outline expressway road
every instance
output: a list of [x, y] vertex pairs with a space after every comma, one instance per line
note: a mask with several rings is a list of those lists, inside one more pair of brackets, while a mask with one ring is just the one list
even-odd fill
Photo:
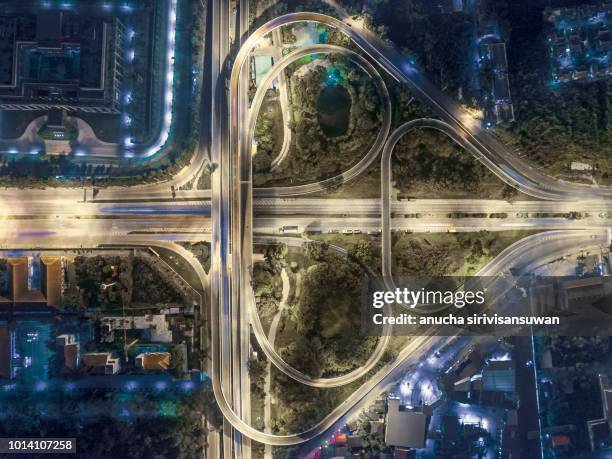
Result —
[[[197, 233], [205, 240], [211, 239], [213, 223], [207, 216], [174, 214], [166, 215], [152, 212], [146, 214], [120, 215], [104, 218], [84, 215], [71, 218], [61, 218], [33, 216], [2, 219], [3, 233], [6, 237], [21, 238], [30, 235], [50, 237], [75, 236], [85, 233], [95, 242], [95, 237], [107, 235], [123, 235], [153, 233], [164, 234], [183, 234], [190, 238]], [[485, 229], [492, 231], [517, 230], [583, 230], [596, 231], [609, 228], [609, 221], [600, 220], [535, 219], [510, 221], [495, 219], [463, 219], [459, 220], [426, 218], [422, 220], [412, 219], [397, 219], [391, 221], [391, 229], [400, 231], [409, 230], [418, 233], [447, 232], [452, 229], [462, 232], [481, 231]], [[364, 232], [369, 231], [379, 232], [380, 218], [296, 218], [283, 219], [283, 223], [305, 228], [314, 225], [325, 233], [330, 231], [339, 232], [348, 226]], [[279, 219], [262, 217], [255, 220], [254, 230], [257, 241], [266, 235], [276, 235], [273, 240], [286, 242], [295, 238], [303, 244], [307, 239], [296, 238], [295, 235], [279, 235]]]
[[[251, 424], [251, 391], [250, 374], [248, 370], [248, 366], [251, 353], [250, 332], [250, 323], [249, 310], [245, 304], [233, 303], [232, 313], [234, 314], [232, 323], [236, 325], [234, 337], [234, 347], [235, 357], [231, 360], [234, 364], [232, 387], [234, 391], [234, 402], [239, 408], [239, 413], [246, 423]], [[241, 48], [244, 44], [249, 34], [249, 16], [250, 0], [239, 0], [237, 11], [237, 22], [235, 34], [235, 41]], [[248, 114], [248, 94], [250, 83], [250, 68], [244, 66], [240, 78], [240, 93], [246, 96], [240, 99], [240, 113]], [[251, 439], [247, 436], [242, 436], [236, 431], [236, 442], [241, 443], [235, 447], [237, 451], [236, 458], [251, 459]]]
[[[184, 199], [161, 198], [143, 191], [142, 196], [131, 200], [97, 199], [91, 201], [91, 193], [87, 193], [87, 201], [83, 201], [85, 195], [83, 189], [23, 190], [2, 190], [0, 201], [0, 215], [8, 216], [42, 215], [64, 217], [83, 215], [95, 215], [124, 214], [144, 212], [148, 209], [161, 214], [191, 214], [210, 215], [212, 203], [209, 191], [189, 192], [193, 197]], [[390, 211], [398, 216], [417, 213], [423, 216], [441, 216], [451, 213], [507, 213], [509, 219], [514, 214], [559, 214], [578, 212], [596, 217], [601, 213], [612, 213], [612, 200], [548, 201], [539, 200], [510, 202], [501, 200], [477, 199], [419, 199], [396, 201], [389, 198]], [[253, 211], [257, 217], [270, 216], [278, 216], [279, 225], [285, 224], [282, 216], [292, 216], [315, 217], [319, 216], [376, 217], [380, 216], [382, 207], [381, 200], [377, 198], [353, 198], [349, 199], [337, 198], [254, 198], [253, 203]], [[125, 196], [127, 190], [116, 190]]]
[[[208, 14], [211, 30], [210, 38], [211, 70], [210, 147], [210, 159], [215, 169], [211, 174], [212, 193], [211, 198], [211, 213], [214, 217], [212, 223], [211, 257], [212, 261], [210, 281], [212, 305], [217, 297], [220, 303], [227, 304], [227, 295], [231, 292], [223, 287], [228, 271], [225, 270], [227, 261], [227, 235], [220, 229], [229, 226], [229, 200], [223, 196], [223, 185], [226, 181], [225, 174], [229, 167], [229, 155], [223, 154], [227, 149], [227, 104], [225, 99], [226, 89], [226, 70], [230, 53], [230, 2], [215, 0], [208, 3]], [[231, 323], [225, 319], [222, 337], [223, 354], [216, 373], [220, 391], [225, 394], [229, 394], [229, 405], [234, 407], [234, 397], [232, 391], [232, 335]], [[224, 457], [240, 456], [242, 442], [240, 438], [235, 438], [233, 426], [228, 420], [224, 418], [222, 444]], [[229, 318], [231, 312], [228, 307], [223, 313], [225, 318]]]

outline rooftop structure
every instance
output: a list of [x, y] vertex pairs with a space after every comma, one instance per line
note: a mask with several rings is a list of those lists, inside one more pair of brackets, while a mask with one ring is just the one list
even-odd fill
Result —
[[428, 422], [429, 418], [426, 413], [412, 410], [404, 406], [400, 405], [400, 400], [396, 398], [389, 398], [388, 403], [388, 410], [386, 419], [385, 442], [388, 446], [393, 446], [403, 448], [423, 448], [425, 444]]
[[446, 371], [446, 375], [453, 384], [466, 378], [470, 378], [480, 371], [484, 363], [484, 359], [481, 354], [478, 348], [475, 347], [468, 350], [468, 352], [461, 358], [453, 363], [453, 365]]
[[101, 330], [102, 340], [106, 342], [110, 342], [114, 341], [114, 330], [143, 330], [148, 340], [154, 342], [164, 342], [168, 343], [172, 342], [172, 332], [169, 328], [165, 315], [157, 314], [149, 314], [141, 316], [126, 317], [116, 316], [109, 316], [101, 318]]
[[137, 356], [135, 360], [137, 367], [147, 371], [156, 370], [168, 370], [170, 363], [170, 353], [166, 352], [151, 352], [149, 353], [142, 353]]
[[25, 14], [0, 17], [0, 93], [0, 109], [13, 110], [49, 110], [58, 107], [70, 112], [78, 111], [85, 112], [118, 113], [117, 104], [118, 100], [117, 89], [121, 78], [123, 26], [119, 19], [112, 20], [94, 16], [82, 16], [73, 11], [51, 10], [41, 10], [34, 14]]
[[507, 392], [514, 392], [516, 387], [516, 380], [515, 365], [512, 360], [506, 360], [502, 361], [492, 361], [483, 369], [482, 376], [482, 389], [486, 391]]
[[487, 33], [481, 37], [480, 46], [480, 53], [482, 70], [486, 76], [483, 79], [484, 85], [484, 89], [488, 94], [485, 98], [485, 111], [486, 113], [485, 122], [489, 124], [508, 123], [514, 121], [514, 110], [511, 98], [510, 88], [508, 74], [508, 65], [506, 47], [505, 43], [499, 37], [498, 33], [491, 33], [492, 26], [487, 23]]
[[61, 292], [62, 270], [60, 257], [44, 256], [40, 258], [40, 289], [31, 288], [30, 283], [30, 270], [31, 266], [34, 262], [31, 258], [25, 257], [9, 258], [8, 263], [8, 268], [9, 286], [8, 297], [0, 297], [0, 311], [4, 310], [8, 310], [12, 307], [19, 309], [35, 309], [43, 307], [59, 307], [61, 303]]
[[79, 366], [79, 356], [80, 346], [74, 334], [64, 334], [56, 336], [56, 345], [62, 348], [63, 354], [63, 368], [70, 371], [76, 371]]
[[113, 357], [112, 352], [101, 352], [97, 353], [86, 353], [82, 355], [80, 366], [85, 372], [96, 375], [113, 375], [119, 372], [120, 366], [119, 358]]

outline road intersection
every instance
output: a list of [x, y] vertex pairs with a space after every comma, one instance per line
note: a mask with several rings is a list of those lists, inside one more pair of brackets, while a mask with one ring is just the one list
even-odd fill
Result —
[[[391, 232], [400, 228], [418, 231], [474, 230], [508, 228], [559, 229], [530, 236], [508, 247], [479, 273], [491, 276], [506, 273], [511, 267], [523, 273], [562, 254], [609, 245], [609, 221], [598, 214], [612, 212], [612, 189], [559, 181], [535, 171], [461, 111], [458, 107], [376, 36], [347, 22], [317, 13], [296, 13], [277, 17], [246, 37], [244, 32], [249, 1], [240, 1], [242, 9], [237, 35], [245, 38], [234, 58], [226, 102], [225, 70], [231, 54], [229, 41], [230, 7], [217, 0], [209, 8], [213, 40], [211, 104], [208, 145], [200, 144], [190, 164], [168, 182], [99, 190], [94, 198], [90, 190], [76, 189], [38, 190], [3, 190], [1, 205], [4, 227], [0, 240], [2, 248], [71, 248], [116, 245], [130, 246], [155, 245], [172, 250], [194, 269], [205, 291], [210, 290], [210, 372], [215, 398], [224, 417], [223, 456], [250, 457], [250, 439], [269, 445], [295, 445], [317, 438], [360, 409], [372, 394], [379, 394], [403, 372], [449, 339], [426, 335], [412, 340], [394, 361], [374, 371], [387, 345], [383, 337], [365, 364], [352, 372], [336, 378], [312, 378], [287, 364], [270, 344], [257, 315], [251, 282], [254, 244], [277, 242], [300, 245], [305, 239], [262, 236], [254, 233], [276, 233], [280, 222], [318, 231], [333, 231], [350, 226], [366, 231], [381, 228], [383, 268], [390, 274]], [[343, 174], [315, 183], [291, 187], [253, 189], [252, 183], [251, 150], [255, 122], [267, 88], [293, 62], [307, 54], [342, 53], [357, 63], [372, 77], [384, 106], [382, 129], [367, 154]], [[485, 164], [502, 181], [539, 200], [513, 202], [485, 200], [414, 200], [393, 203], [390, 198], [390, 163], [396, 141], [417, 127], [440, 130]], [[297, 382], [316, 387], [334, 387], [363, 379], [363, 383], [350, 397], [305, 432], [283, 435], [258, 431], [250, 425], [248, 360], [251, 330], [271, 363]], [[250, 53], [266, 35], [286, 25], [307, 20], [337, 28], [349, 36], [365, 55], [331, 45], [315, 45], [297, 50], [278, 60], [265, 78], [249, 108], [246, 76]], [[372, 61], [435, 110], [441, 120], [425, 119], [409, 122], [391, 133], [391, 106], [385, 82]], [[382, 152], [381, 199], [328, 199], [299, 197], [352, 181], [369, 168]], [[209, 275], [193, 255], [175, 242], [205, 240], [211, 242], [212, 267]], [[200, 175], [208, 153], [213, 166], [211, 191], [179, 190], [172, 196], [171, 187], [178, 189]], [[458, 219], [442, 215], [453, 213], [511, 213], [502, 223], [481, 217]], [[583, 220], [569, 220], [563, 217], [516, 217], [520, 214], [556, 214], [582, 211], [591, 215]], [[424, 214], [424, 218], [393, 218], [391, 213]]]

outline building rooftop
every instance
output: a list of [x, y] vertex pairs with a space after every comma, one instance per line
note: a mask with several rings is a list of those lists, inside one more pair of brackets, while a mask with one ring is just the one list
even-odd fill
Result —
[[170, 363], [170, 353], [166, 352], [153, 352], [151, 353], [143, 353], [139, 354], [136, 358], [136, 365], [141, 368], [145, 370], [168, 370]]
[[62, 268], [60, 257], [52, 256], [44, 256], [40, 258], [41, 264], [41, 290], [46, 299], [48, 305], [56, 307], [59, 307], [61, 303]]
[[41, 45], [50, 46], [58, 46], [62, 39], [62, 26], [64, 13], [60, 10], [39, 10], [36, 19], [36, 39]]
[[11, 343], [10, 330], [8, 325], [0, 325], [0, 379], [9, 379], [11, 376]]
[[489, 58], [495, 70], [505, 71], [508, 65], [507, 60], [506, 47], [504, 42], [494, 43], [488, 44]]
[[8, 258], [9, 276], [9, 294], [14, 303], [29, 303], [33, 302], [42, 303], [44, 302], [44, 298], [41, 292], [37, 290], [30, 290], [28, 285], [29, 271], [29, 262], [27, 257], [20, 257], [16, 258]]
[[164, 314], [148, 314], [146, 315], [129, 317], [115, 316], [109, 316], [101, 318], [102, 339], [107, 342], [112, 342], [114, 339], [114, 331], [126, 329], [139, 330], [143, 330], [147, 337], [148, 341], [157, 342], [172, 342], [172, 332], [169, 328], [168, 322]]
[[495, 101], [506, 101], [510, 99], [510, 91], [508, 78], [507, 74], [496, 74], [494, 78], [493, 94]]
[[17, 110], [46, 110], [60, 106], [71, 112], [79, 111], [97, 113], [118, 113], [116, 92], [120, 86], [123, 55], [119, 52], [123, 26], [119, 18], [111, 19], [101, 16], [80, 14], [76, 12], [49, 9], [33, 14], [21, 14], [14, 17], [0, 15], [0, 109]]
[[413, 411], [400, 405], [400, 400], [395, 398], [388, 399], [388, 409], [386, 422], [385, 443], [390, 446], [394, 446], [404, 448], [424, 448], [428, 422], [428, 415], [422, 412]]
[[502, 361], [492, 361], [483, 369], [482, 378], [482, 388], [486, 391], [509, 392], [514, 392], [516, 387], [516, 376], [515, 365], [512, 360], [506, 360]]
[[64, 346], [64, 367], [72, 371], [76, 371], [78, 369], [79, 353], [79, 343], [72, 343]]
[[497, 123], [509, 123], [514, 121], [515, 119], [513, 103], [496, 103], [494, 108], [496, 120]]
[[8, 259], [9, 288], [8, 297], [0, 297], [0, 305], [12, 304], [16, 308], [37, 308], [49, 306], [55, 307], [59, 307], [61, 303], [61, 287], [62, 269], [60, 257], [47, 257], [43, 256], [40, 260], [40, 273], [41, 289], [30, 288], [30, 260], [26, 257], [17, 257]]
[[95, 352], [91, 353], [86, 353], [81, 356], [81, 367], [86, 371], [94, 374], [105, 375], [111, 375], [117, 373], [119, 370], [119, 359], [112, 356], [112, 352]]

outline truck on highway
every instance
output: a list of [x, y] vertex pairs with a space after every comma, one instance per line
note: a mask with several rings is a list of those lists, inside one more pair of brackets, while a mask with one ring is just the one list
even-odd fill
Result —
[[279, 232], [283, 234], [298, 234], [299, 230], [298, 226], [292, 225], [285, 225], [279, 228]]

